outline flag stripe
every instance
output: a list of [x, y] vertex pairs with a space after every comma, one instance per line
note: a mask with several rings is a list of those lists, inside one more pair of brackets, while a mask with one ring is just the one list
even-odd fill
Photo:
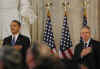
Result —
[[69, 47], [68, 52], [69, 54], [70, 52], [70, 56], [74, 56], [73, 55], [72, 51]]
[[69, 58], [70, 59], [72, 57], [69, 53], [67, 49], [65, 52], [64, 50], [64, 54], [67, 56], [64, 58]]
[[59, 58], [63, 59], [64, 58], [61, 51], [59, 49]]
[[56, 54], [57, 52], [56, 53], [56, 48], [53, 48], [51, 51], [51, 53]]
[[65, 52], [67, 51], [63, 52], [62, 53], [63, 58], [68, 58], [68, 53]]

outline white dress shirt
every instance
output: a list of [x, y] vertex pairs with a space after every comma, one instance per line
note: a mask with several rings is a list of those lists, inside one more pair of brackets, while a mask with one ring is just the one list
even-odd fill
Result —
[[18, 38], [19, 34], [19, 33], [15, 35], [12, 34], [12, 41], [14, 36], [15, 38], [15, 43]]
[[90, 37], [89, 40], [86, 42], [84, 40], [84, 46], [85, 44], [86, 43], [87, 43], [87, 46], [85, 47], [88, 47], [91, 39]]

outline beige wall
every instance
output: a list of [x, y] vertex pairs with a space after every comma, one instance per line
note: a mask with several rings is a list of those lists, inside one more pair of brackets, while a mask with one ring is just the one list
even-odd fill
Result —
[[[98, 17], [97, 15], [98, 19], [97, 17], [98, 21], [98, 25], [99, 35], [100, 33], [100, 0], [98, 0], [97, 5], [98, 3], [98, 12], [97, 10], [98, 14], [97, 13]], [[100, 39], [100, 35], [98, 38]]]

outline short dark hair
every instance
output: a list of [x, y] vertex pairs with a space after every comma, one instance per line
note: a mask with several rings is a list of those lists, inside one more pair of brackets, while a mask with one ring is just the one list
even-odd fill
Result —
[[13, 20], [11, 21], [17, 23], [21, 28], [21, 24], [20, 21], [16, 20]]

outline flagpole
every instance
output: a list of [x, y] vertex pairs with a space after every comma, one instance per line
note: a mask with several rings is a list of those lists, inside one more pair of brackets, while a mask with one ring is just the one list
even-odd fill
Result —
[[[51, 48], [51, 53], [55, 55], [56, 55], [57, 52], [55, 44], [54, 39], [52, 28], [51, 19], [50, 8], [52, 5], [53, 4], [47, 1], [47, 4], [44, 6], [46, 6], [47, 18], [47, 23], [45, 25], [45, 32], [44, 30], [45, 34], [44, 32], [44, 38], [43, 39], [46, 44]], [[51, 27], [51, 28], [50, 29], [50, 27]], [[49, 31], [48, 32], [48, 30], [49, 30]], [[49, 37], [48, 38], [48, 36], [49, 36]], [[50, 40], [50, 41], [49, 42], [49, 40]]]
[[87, 0], [83, 0], [83, 16], [86, 16], [87, 14]]
[[[60, 42], [60, 51], [59, 51], [59, 56], [61, 59], [68, 58], [68, 59], [71, 59], [73, 55], [72, 51], [71, 51], [71, 48], [72, 48], [72, 41], [70, 40], [70, 32], [69, 32], [69, 26], [68, 26], [68, 22], [67, 22], [67, 15], [69, 14], [67, 12], [69, 8], [69, 1], [65, 0], [64, 3], [62, 4], [64, 6], [64, 22], [62, 26], [64, 27], [62, 28], [62, 38], [61, 38], [61, 42]], [[64, 33], [63, 31], [65, 31]], [[63, 38], [65, 38], [64, 40]], [[68, 29], [66, 30], [66, 29]], [[65, 32], [67, 32], [65, 33]], [[65, 46], [67, 46], [65, 47]], [[67, 33], [67, 34], [66, 33]]]
[[49, 2], [44, 6], [46, 6], [47, 14], [50, 15], [50, 8], [52, 5], [53, 4]]
[[83, 11], [83, 16], [87, 17], [86, 18], [86, 20], [88, 16], [87, 15], [87, 10], [88, 2], [90, 1], [87, 0], [83, 0], [82, 5], [83, 3], [82, 13]]

